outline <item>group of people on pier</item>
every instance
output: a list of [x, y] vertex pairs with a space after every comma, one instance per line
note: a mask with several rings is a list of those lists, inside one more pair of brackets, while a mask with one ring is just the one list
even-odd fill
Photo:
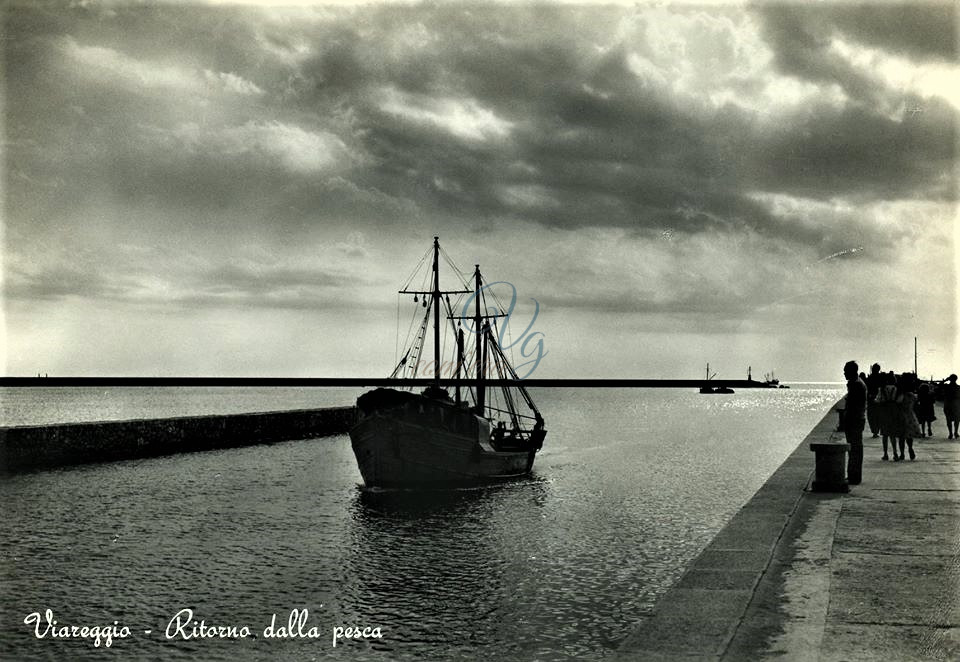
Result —
[[872, 364], [870, 376], [861, 373], [855, 360], [844, 365], [844, 375], [847, 380], [847, 394], [841, 417], [841, 424], [850, 448], [848, 467], [848, 483], [855, 485], [861, 482], [863, 447], [863, 432], [867, 422], [873, 438], [882, 437], [883, 461], [890, 460], [888, 448], [892, 450], [894, 461], [904, 461], [908, 452], [910, 460], [915, 460], [914, 439], [934, 436], [932, 422], [937, 420], [934, 404], [939, 394], [943, 400], [943, 414], [947, 424], [949, 439], [960, 439], [960, 387], [957, 383], [958, 377], [954, 374], [939, 382], [921, 382], [914, 373], [896, 374], [892, 372], [883, 373], [879, 364]]

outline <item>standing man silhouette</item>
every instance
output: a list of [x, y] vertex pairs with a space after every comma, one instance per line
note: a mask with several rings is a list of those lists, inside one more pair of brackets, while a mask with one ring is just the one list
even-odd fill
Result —
[[855, 361], [848, 361], [844, 366], [843, 370], [847, 383], [846, 409], [844, 419], [844, 429], [846, 440], [850, 447], [847, 471], [848, 483], [852, 485], [860, 484], [862, 479], [863, 439], [867, 400], [867, 385], [858, 377], [859, 367]]

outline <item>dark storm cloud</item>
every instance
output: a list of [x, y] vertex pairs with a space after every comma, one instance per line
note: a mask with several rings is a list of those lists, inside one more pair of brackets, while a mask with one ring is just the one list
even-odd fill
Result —
[[[211, 305], [300, 309], [323, 309], [340, 304], [342, 288], [355, 288], [370, 281], [366, 277], [336, 272], [332, 269], [313, 267], [294, 268], [281, 265], [250, 262], [226, 264], [195, 271], [189, 277], [179, 274], [180, 282], [170, 282], [164, 273], [149, 273], [129, 263], [121, 265], [116, 257], [106, 260], [88, 252], [73, 263], [67, 255], [60, 264], [46, 266], [14, 267], [9, 269], [4, 294], [11, 299], [28, 300], [62, 300], [75, 297], [116, 301], [143, 305], [158, 304], [173, 304], [186, 307], [202, 307]], [[339, 249], [354, 257], [362, 254], [362, 248], [346, 243]]]
[[958, 9], [955, 2], [908, 2], [895, 4], [839, 5], [828, 9], [826, 14], [834, 20], [841, 31], [852, 39], [893, 52], [920, 59], [939, 59], [955, 63], [958, 53]]
[[[366, 147], [383, 166], [369, 176], [369, 181], [396, 195], [410, 191], [423, 208], [493, 217], [523, 218], [558, 227], [600, 225], [698, 230], [697, 221], [712, 218], [730, 225], [763, 225], [763, 211], [746, 200], [733, 200], [728, 192], [716, 190], [730, 181], [726, 174], [735, 164], [720, 165], [713, 153], [708, 125], [681, 112], [667, 100], [637, 88], [635, 76], [627, 70], [622, 49], [602, 57], [584, 58], [556, 43], [540, 49], [534, 44], [508, 45], [499, 49], [459, 49], [448, 43], [449, 56], [439, 60], [453, 62], [450, 77], [464, 81], [461, 87], [445, 92], [476, 99], [512, 125], [509, 138], [499, 143], [467, 142], [452, 134], [368, 106]], [[694, 207], [715, 211], [715, 215], [691, 215]], [[726, 216], [733, 208], [750, 214]]]
[[[711, 321], [718, 319], [736, 320], [763, 305], [754, 298], [734, 297], [709, 282], [706, 287], [694, 294], [669, 301], [655, 301], [633, 293], [624, 293], [620, 296], [607, 294], [598, 296], [594, 295], [584, 296], [542, 296], [537, 299], [545, 309], [572, 308], [608, 313], [635, 313], [662, 316], [675, 316], [678, 320], [686, 318], [689, 325], [689, 316], [698, 315], [707, 315]], [[707, 327], [704, 331], [708, 332], [720, 330]]]
[[[839, 114], [826, 107], [807, 121], [787, 127], [790, 131], [769, 146], [775, 156], [774, 170], [794, 173], [801, 188], [809, 190], [821, 186], [826, 194], [864, 191], [874, 194], [883, 191], [892, 196], [955, 198], [954, 185], [944, 181], [952, 168], [958, 112], [941, 98], [922, 98], [916, 91], [896, 88], [897, 83], [883, 80], [875, 57], [905, 57], [898, 67], [956, 65], [958, 30], [956, 5], [943, 3], [871, 4], [839, 4], [813, 7], [791, 4], [762, 4], [756, 10], [779, 71], [820, 85], [837, 84], [852, 100]], [[870, 67], [855, 66], [836, 43], [855, 49], [869, 48]], [[811, 178], [808, 174], [821, 170], [825, 175]], [[899, 105], [900, 119], [890, 118]]]
[[[330, 223], [402, 228], [433, 219], [472, 225], [528, 220], [551, 228], [624, 227], [640, 236], [660, 233], [748, 232], [829, 253], [858, 240], [864, 221], [849, 220], [842, 231], [773, 212], [753, 195], [763, 191], [810, 199], [955, 199], [952, 173], [957, 112], [944, 101], [899, 93], [829, 49], [835, 34], [892, 53], [935, 59], [952, 55], [944, 6], [913, 5], [908, 17], [899, 8], [762, 6], [756, 9], [777, 70], [722, 71], [707, 83], [734, 94], [725, 105], [707, 100], [699, 85], [680, 86], [685, 59], [655, 49], [659, 17], [631, 32], [638, 10], [620, 8], [396, 6], [317, 10], [288, 15], [233, 7], [134, 6], [49, 8], [21, 3], [8, 12], [6, 49], [11, 173], [11, 226], [16, 234], [58, 225], [69, 212], [95, 219], [106, 205], [140, 210], [159, 205], [191, 224], [226, 223], [239, 231], [265, 226], [293, 236]], [[810, 102], [763, 122], [745, 101], [758, 98], [775, 74], [844, 90], [847, 103]], [[687, 49], [713, 48], [701, 62], [734, 61], [741, 36], [733, 31], [733, 10], [678, 9], [674, 15], [705, 31], [704, 47], [691, 32]], [[880, 111], [901, 97], [923, 111], [897, 118]], [[869, 239], [874, 249], [889, 246], [890, 238], [875, 232]], [[240, 292], [251, 283], [238, 278], [226, 281]]]
[[762, 16], [781, 64], [799, 73], [805, 71], [814, 76], [823, 75], [814, 64], [829, 71], [832, 67], [821, 55], [832, 37], [838, 35], [859, 43], [919, 60], [938, 60], [954, 62], [958, 54], [957, 5], [949, 2], [863, 3], [838, 3], [812, 5], [763, 3], [755, 9]]
[[755, 146], [751, 181], [764, 190], [788, 192], [802, 197], [825, 198], [840, 195], [869, 199], [919, 198], [923, 199], [956, 200], [956, 183], [949, 175], [955, 163], [957, 112], [941, 100], [933, 98], [899, 121], [881, 116], [863, 107], [851, 106], [839, 111], [828, 108], [762, 138]]
[[846, 62], [837, 54], [830, 52], [830, 41], [834, 34], [829, 28], [834, 27], [819, 20], [811, 21], [809, 12], [792, 5], [770, 5], [761, 10], [767, 42], [774, 51], [776, 63], [782, 72], [820, 83], [838, 83], [848, 95], [856, 99], [873, 101], [882, 90], [878, 84]]
[[[626, 65], [628, 54], [621, 46], [600, 54], [575, 39], [549, 39], [565, 24], [552, 13], [543, 18], [539, 38], [526, 41], [510, 29], [509, 9], [496, 14], [450, 12], [426, 22], [429, 46], [411, 52], [410, 59], [384, 57], [384, 66], [370, 66], [370, 43], [377, 29], [351, 40], [336, 39], [337, 46], [304, 67], [309, 78], [328, 79], [332, 70], [350, 70], [350, 77], [330, 79], [338, 91], [360, 90], [388, 84], [406, 93], [469, 97], [511, 125], [510, 136], [500, 144], [470, 143], [436, 126], [383, 112], [371, 97], [358, 94], [358, 113], [367, 135], [365, 146], [383, 166], [360, 177], [391, 195], [408, 194], [423, 210], [458, 211], [460, 216], [521, 218], [562, 227], [601, 225], [694, 231], [719, 223], [734, 228], [746, 226], [770, 233], [786, 230], [742, 195], [757, 187], [811, 197], [852, 196], [953, 197], [943, 176], [951, 167], [956, 112], [937, 99], [925, 104], [925, 115], [897, 121], [870, 110], [872, 101], [886, 91], [881, 83], [823, 51], [823, 44], [802, 30], [802, 22], [787, 14], [769, 38], [774, 46], [798, 55], [790, 72], [824, 83], [837, 82], [861, 106], [839, 109], [828, 105], [786, 120], [774, 131], [758, 130], [749, 114], [734, 110], [707, 115], [693, 113], [662, 92], [644, 88]], [[423, 14], [402, 14], [400, 25], [407, 27]]]
[[[139, 328], [115, 361], [131, 374], [152, 372], [141, 351], [161, 338], [203, 333], [174, 321], [196, 316], [247, 338], [232, 370], [244, 372], [265, 328], [283, 337], [337, 337], [346, 308], [364, 311], [330, 368], [357, 373], [356, 339], [382, 337], [376, 316], [393, 308], [393, 281], [418, 240], [438, 233], [499, 275], [502, 267], [548, 309], [566, 309], [549, 322], [581, 346], [571, 317], [586, 309], [597, 342], [617, 342], [618, 329], [649, 329], [677, 348], [674, 330], [696, 339], [769, 323], [768, 342], [804, 347], [803, 327], [837, 328], [848, 310], [861, 310], [864, 336], [884, 338], [895, 328], [926, 324], [951, 340], [953, 310], [937, 298], [921, 305], [915, 293], [944, 280], [950, 250], [958, 95], [947, 82], [956, 72], [955, 9], [943, 4], [704, 5], [640, 3], [634, 6], [452, 3], [290, 7], [131, 2], [16, 2], [4, 8], [5, 158], [4, 283], [10, 345], [18, 355], [62, 354], [61, 348], [101, 343], [90, 310], [114, 311], [117, 328]], [[218, 332], [169, 354], [195, 371], [200, 346], [222, 347]], [[66, 324], [46, 335], [35, 332], [47, 309]], [[700, 349], [696, 340], [669, 359], [686, 365]], [[61, 368], [76, 370], [72, 351]]]
[[[372, 282], [366, 276], [319, 267], [296, 267], [247, 261], [239, 263], [226, 264], [198, 271], [184, 290], [173, 295], [170, 300], [180, 306], [202, 308], [213, 306], [290, 309], [295, 310], [322, 310], [350, 306], [342, 297], [343, 290], [356, 291], [357, 287]], [[362, 254], [361, 247], [345, 244], [337, 248], [354, 257]]]

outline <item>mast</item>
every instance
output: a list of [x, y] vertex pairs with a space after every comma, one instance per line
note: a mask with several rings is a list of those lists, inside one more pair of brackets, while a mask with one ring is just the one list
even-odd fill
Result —
[[456, 375], [455, 402], [459, 405], [461, 401], [460, 394], [461, 367], [462, 367], [464, 360], [464, 333], [462, 328], [459, 327], [457, 337], [457, 352]]
[[[440, 345], [440, 315], [441, 299], [443, 295], [456, 294], [470, 294], [472, 290], [460, 290], [440, 291], [439, 286], [439, 256], [440, 250], [438, 237], [435, 235], [433, 247], [433, 281], [430, 290], [401, 289], [399, 294], [413, 294], [416, 302], [418, 296], [423, 296], [423, 306], [427, 306], [427, 296], [431, 297], [433, 309], [434, 365], [433, 387], [439, 389], [439, 383], [441, 378]], [[414, 366], [419, 366], [419, 361], [426, 344], [426, 333], [430, 318], [430, 312], [429, 307], [424, 316], [412, 350], [415, 358]], [[448, 310], [450, 305], [449, 297], [446, 298]], [[424, 254], [422, 262], [428, 255]], [[420, 272], [419, 264], [416, 273]], [[413, 374], [416, 375], [416, 367]]]
[[482, 344], [481, 355], [481, 365], [480, 369], [481, 379], [478, 383], [478, 404], [481, 416], [485, 415], [485, 389], [482, 380], [487, 370], [487, 351], [489, 343], [488, 335], [489, 327], [489, 322], [484, 322], [484, 326], [481, 335], [477, 341]]
[[917, 350], [917, 336], [914, 339], [914, 373], [916, 377], [918, 374]]
[[475, 264], [475, 308], [474, 329], [477, 335], [476, 342], [477, 386], [476, 405], [480, 416], [484, 416], [485, 404], [485, 392], [483, 382], [483, 333], [481, 329], [481, 310], [480, 301], [481, 279], [479, 264]]
[[434, 286], [432, 294], [434, 310], [434, 354], [435, 374], [434, 376], [435, 384], [439, 389], [439, 382], [441, 375], [440, 352], [440, 327], [439, 322], [440, 302], [441, 294], [439, 288], [439, 270], [438, 266], [439, 256], [439, 249], [438, 236], [434, 236], [434, 257], [433, 264]]

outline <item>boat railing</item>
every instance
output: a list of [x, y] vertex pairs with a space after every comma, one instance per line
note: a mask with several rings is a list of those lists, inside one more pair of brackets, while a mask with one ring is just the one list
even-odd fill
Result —
[[515, 450], [521, 450], [526, 451], [532, 448], [539, 450], [541, 447], [547, 431], [542, 429], [526, 430], [514, 429], [504, 430], [502, 427], [494, 430], [491, 436], [491, 444], [498, 450], [504, 451]]
[[499, 413], [510, 414], [519, 418], [528, 419], [526, 420], [536, 421], [536, 417], [529, 415], [520, 413], [494, 407], [488, 405], [486, 408], [491, 411], [497, 412]]

